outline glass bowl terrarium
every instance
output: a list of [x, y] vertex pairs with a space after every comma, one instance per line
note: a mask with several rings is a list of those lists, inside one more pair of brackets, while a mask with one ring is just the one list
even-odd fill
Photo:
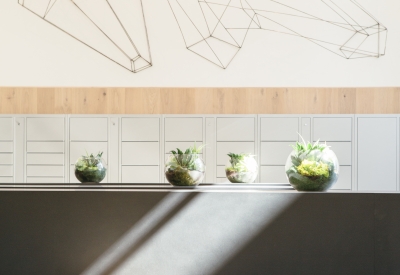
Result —
[[225, 167], [226, 176], [231, 183], [252, 183], [256, 179], [258, 172], [258, 166], [256, 161], [253, 155], [247, 154], [239, 154], [229, 153], [228, 155], [230, 158]]
[[339, 165], [338, 160], [334, 152], [325, 144], [319, 144], [319, 140], [315, 144], [307, 143], [303, 140], [303, 142], [297, 142], [288, 158], [286, 162], [285, 169], [288, 179], [293, 188], [299, 191], [326, 191], [337, 181], [339, 173]]
[[176, 151], [172, 150], [170, 155], [167, 158], [165, 168], [165, 174], [166, 178], [171, 185], [176, 186], [195, 186], [199, 184], [203, 181], [205, 173], [206, 168], [204, 163], [199, 154], [201, 153], [202, 146], [198, 147], [194, 146], [183, 152], [178, 147]]
[[75, 176], [81, 183], [90, 184], [100, 183], [106, 176], [107, 166], [105, 161], [102, 157], [103, 152], [99, 152], [96, 156], [92, 155], [82, 156], [76, 161], [75, 166]]

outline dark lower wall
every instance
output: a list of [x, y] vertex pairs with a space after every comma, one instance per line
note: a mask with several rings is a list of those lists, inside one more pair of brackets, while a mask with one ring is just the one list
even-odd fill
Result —
[[400, 194], [290, 193], [209, 192], [171, 192], [51, 191], [1, 191], [0, 196], [0, 274], [185, 274], [400, 274]]

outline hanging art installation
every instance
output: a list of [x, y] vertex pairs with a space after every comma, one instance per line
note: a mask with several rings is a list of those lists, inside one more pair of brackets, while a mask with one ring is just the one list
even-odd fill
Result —
[[135, 73], [143, 70], [152, 66], [152, 61], [142, 0], [18, 0], [19, 4], [55, 27], [107, 58], [128, 70]]
[[[228, 67], [242, 47], [250, 31], [261, 30], [284, 34], [305, 39], [322, 48], [346, 59], [351, 59], [373, 57], [378, 58], [386, 54], [387, 28], [355, 0], [222, 0], [167, 0], [182, 35], [186, 48], [190, 51], [224, 69]], [[136, 73], [152, 66], [152, 60], [142, 0], [18, 0], [19, 4], [47, 22], [107, 58], [130, 71]]]
[[168, 0], [169, 4], [183, 37], [186, 48], [196, 54], [222, 68], [227, 68], [242, 47], [249, 31], [262, 30], [280, 33], [305, 39], [343, 58], [350, 59], [373, 57], [378, 58], [384, 55], [386, 50], [387, 28], [357, 2], [353, 0], [283, 0], [279, 1], [271, 0]]

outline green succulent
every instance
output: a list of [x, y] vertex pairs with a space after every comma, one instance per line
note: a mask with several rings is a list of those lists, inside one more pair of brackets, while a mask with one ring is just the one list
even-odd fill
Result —
[[304, 139], [300, 136], [302, 140], [302, 142], [296, 142], [296, 144], [292, 146], [294, 150], [294, 152], [291, 157], [292, 161], [292, 163], [296, 166], [302, 165], [301, 164], [304, 159], [311, 157], [310, 156], [310, 154], [313, 154], [313, 158], [315, 161], [319, 161], [319, 158], [320, 154], [316, 154], [316, 150], [320, 152], [324, 151], [326, 149], [330, 147], [325, 144], [320, 144], [318, 139], [313, 145], [311, 142], [306, 143]]
[[170, 165], [170, 169], [175, 170], [173, 169], [180, 168], [186, 168], [190, 170], [196, 170], [196, 165], [195, 161], [199, 158], [198, 154], [200, 154], [205, 145], [202, 145], [198, 147], [197, 148], [196, 143], [194, 146], [190, 147], [184, 151], [183, 151], [178, 148], [176, 150], [171, 150], [173, 157], [168, 164]]
[[83, 155], [77, 162], [75, 166], [77, 170], [81, 171], [90, 170], [88, 171], [93, 171], [98, 170], [98, 165], [103, 154], [103, 152], [100, 152], [95, 156], [92, 154], [89, 155], [88, 152], [86, 156]]
[[230, 154], [226, 154], [230, 157], [229, 163], [230, 161], [231, 167], [228, 167], [227, 170], [231, 171], [240, 172], [244, 172], [248, 171], [248, 169], [246, 163], [244, 162], [245, 158], [253, 156], [249, 154], [240, 153], [242, 154], [228, 153]]

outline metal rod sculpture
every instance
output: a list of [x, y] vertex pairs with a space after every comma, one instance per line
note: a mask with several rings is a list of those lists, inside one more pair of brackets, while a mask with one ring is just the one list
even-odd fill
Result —
[[337, 55], [347, 59], [374, 57], [378, 58], [385, 54], [386, 49], [387, 29], [357, 2], [353, 0], [282, 0], [278, 1], [272, 0], [168, 0], [168, 1], [183, 37], [187, 49], [222, 68], [227, 68], [242, 47], [249, 30], [265, 30], [303, 38]]
[[128, 70], [135, 73], [152, 66], [152, 61], [142, 0], [18, 0], [18, 3], [47, 22], [109, 59]]

